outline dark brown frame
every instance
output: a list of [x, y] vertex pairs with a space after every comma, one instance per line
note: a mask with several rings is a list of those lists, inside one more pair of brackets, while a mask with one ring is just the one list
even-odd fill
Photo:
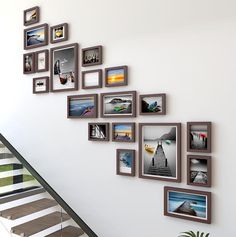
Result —
[[[212, 170], [211, 157], [209, 156], [190, 155], [188, 155], [187, 158], [187, 184], [189, 185], [196, 186], [207, 187], [211, 187], [212, 174]], [[192, 183], [191, 180], [190, 170], [191, 166], [191, 159], [206, 160], [207, 162], [207, 172], [208, 182], [206, 184], [196, 183]]]
[[[82, 119], [93, 118], [97, 118], [98, 116], [98, 94], [86, 94], [82, 95], [77, 95], [67, 96], [67, 118], [73, 118], [71, 119], [78, 118]], [[94, 115], [84, 117], [78, 116], [71, 116], [69, 112], [70, 100], [70, 99], [75, 98], [85, 98], [88, 97], [93, 97], [94, 101], [95, 107]]]
[[[166, 181], [173, 182], [181, 182], [181, 123], [140, 123], [139, 126], [139, 178], [150, 179]], [[143, 173], [143, 166], [142, 147], [143, 149], [142, 142], [142, 128], [145, 126], [171, 126], [176, 127], [176, 133], [177, 131], [176, 138], [176, 146], [177, 150], [176, 165], [176, 178], [168, 178], [168, 176], [151, 176], [144, 174]]]
[[[40, 18], [40, 13], [39, 9], [40, 10], [38, 6], [37, 6], [24, 10], [23, 17], [23, 22], [24, 26], [26, 26], [34, 24], [39, 22]], [[31, 11], [35, 10], [36, 10], [36, 20], [29, 22], [26, 21], [26, 16], [27, 12]]]
[[[142, 115], [166, 115], [166, 94], [162, 94], [164, 93], [160, 94], [148, 94], [140, 95], [139, 98], [139, 114]], [[162, 112], [142, 112], [142, 99], [147, 97], [161, 97], [162, 99]]]
[[[113, 67], [105, 68], [105, 86], [108, 87], [113, 87], [124, 86], [128, 85], [128, 66], [124, 65], [126, 66], [121, 66]], [[115, 84], [116, 85], [112, 85], [108, 84], [107, 80], [108, 76], [108, 72], [111, 70], [117, 70], [119, 69], [123, 69], [124, 71], [124, 82]]]
[[[82, 89], [89, 89], [102, 88], [102, 69], [97, 69], [99, 70], [92, 70], [86, 71], [82, 71]], [[98, 85], [96, 86], [85, 86], [85, 75], [91, 73], [96, 73], [96, 72], [98, 73], [99, 81]]]
[[[35, 73], [35, 54], [36, 53], [33, 52], [29, 53], [23, 54], [23, 74], [31, 74]], [[30, 71], [25, 71], [25, 56], [27, 56], [28, 55], [32, 55], [32, 63], [33, 61], [32, 70]]]
[[[136, 117], [136, 91], [123, 91], [121, 92], [117, 92], [101, 93], [100, 99], [101, 113], [101, 117], [106, 118], [117, 118], [132, 117]], [[104, 107], [103, 103], [104, 101], [104, 97], [109, 96], [113, 96], [115, 97], [117, 95], [130, 95], [128, 94], [132, 95], [132, 113], [130, 115], [124, 114], [125, 115], [120, 114], [119, 116], [118, 114], [112, 115], [114, 114], [108, 115], [104, 115]]]
[[[103, 52], [102, 48], [104, 48], [100, 45], [96, 46], [85, 48], [82, 49], [82, 56], [81, 54], [82, 60], [82, 66], [85, 67], [97, 65], [101, 65], [103, 62], [103, 55], [102, 50]], [[99, 57], [99, 61], [94, 63], [90, 63], [88, 64], [84, 63], [83, 58], [84, 60], [84, 53], [89, 50], [95, 50], [93, 49], [98, 49]]]
[[[127, 142], [125, 143], [135, 142], [135, 123], [120, 122], [118, 123], [112, 123], [112, 141], [115, 142]], [[132, 130], [132, 139], [128, 141], [122, 140], [116, 140], [114, 135], [115, 131], [114, 127], [118, 125], [130, 125]]]
[[[68, 23], [63, 23], [61, 24], [60, 24], [53, 26], [50, 27], [50, 43], [53, 44], [55, 43], [67, 41], [69, 37], [68, 34]], [[64, 38], [56, 40], [52, 39], [54, 38], [53, 36], [53, 32], [54, 28], [58, 28], [60, 27], [64, 27]]]
[[[39, 25], [25, 29], [24, 30], [24, 48], [25, 50], [41, 47], [47, 45], [48, 45], [48, 24], [43, 24]], [[45, 39], [43, 43], [35, 45], [27, 46], [27, 32], [35, 29], [42, 28], [44, 27]]]
[[[109, 141], [110, 139], [110, 132], [109, 125], [111, 124], [107, 123], [88, 123], [88, 140], [91, 141], [101, 141], [101, 142], [105, 141]], [[91, 125], [98, 125], [96, 124], [101, 125], [105, 125], [106, 127], [106, 133], [107, 135], [105, 139], [93, 138], [90, 137]]]
[[[187, 122], [187, 151], [190, 152], [196, 152], [211, 153], [211, 122]], [[206, 125], [207, 127], [207, 149], [192, 149], [191, 146], [190, 138], [191, 126], [193, 125]]]
[[[35, 72], [45, 72], [49, 70], [49, 50], [45, 49], [47, 50], [43, 50], [35, 52]], [[38, 69], [38, 55], [41, 53], [45, 53], [45, 69]]]
[[[33, 78], [33, 94], [35, 94], [48, 93], [49, 91], [49, 77], [45, 76], [46, 77], [41, 77]], [[36, 82], [37, 80], [41, 80], [44, 79], [46, 80], [46, 89], [47, 90], [38, 92], [35, 90]]]
[[[127, 149], [117, 149], [116, 152], [116, 173], [117, 175], [128, 176], [135, 176], [135, 152], [136, 154], [135, 150]], [[133, 153], [132, 154], [132, 162], [131, 171], [130, 175], [129, 173], [125, 173], [120, 171], [120, 161], [119, 156], [120, 152], [127, 152], [125, 151]]]
[[[167, 216], [179, 218], [193, 221], [210, 224], [211, 222], [211, 194], [210, 192], [195, 190], [184, 189], [180, 188], [170, 187], [164, 187], [164, 215]], [[178, 192], [197, 195], [206, 196], [206, 215], [206, 219], [203, 219], [195, 217], [187, 216], [183, 214], [176, 214], [168, 212], [168, 193], [169, 191]]]
[[[78, 90], [78, 51], [79, 47], [78, 43], [72, 43], [74, 44], [62, 45], [64, 46], [55, 47], [50, 49], [50, 80], [51, 92], [56, 92], [71, 91]], [[70, 47], [74, 47], [75, 54], [74, 63], [74, 69], [75, 79], [74, 88], [58, 89], [54, 89], [53, 84], [54, 65], [53, 58], [54, 51], [58, 50], [62, 50]]]

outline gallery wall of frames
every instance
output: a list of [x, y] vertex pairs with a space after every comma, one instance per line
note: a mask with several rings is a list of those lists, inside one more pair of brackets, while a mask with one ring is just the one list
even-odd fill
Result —
[[[67, 119], [112, 118], [133, 118], [139, 116], [165, 116], [168, 110], [166, 106], [166, 94], [154, 91], [150, 94], [140, 94], [136, 91], [117, 90], [117, 92], [77, 94], [79, 87], [85, 90], [107, 87], [123, 87], [129, 85], [128, 70], [128, 65], [116, 65], [103, 69], [97, 69], [96, 65], [103, 65], [103, 45], [93, 46], [80, 49], [78, 43], [66, 44], [47, 49], [31, 51], [41, 47], [46, 46], [50, 43], [54, 45], [67, 41], [71, 32], [67, 23], [51, 26], [40, 23], [40, 8], [36, 6], [24, 11], [24, 35], [24, 49], [28, 51], [23, 55], [23, 74], [31, 74], [45, 72], [50, 75], [32, 78], [32, 87], [33, 94], [52, 93], [71, 91], [75, 91], [76, 94], [67, 96]], [[116, 175], [136, 177], [136, 168], [138, 163], [138, 178], [181, 183], [181, 123], [155, 123], [115, 122], [99, 122], [95, 123], [88, 122], [88, 141], [93, 142], [115, 142], [123, 145], [124, 149], [117, 149], [114, 153], [114, 160], [116, 157]], [[211, 145], [211, 122], [207, 121], [187, 122], [187, 165], [187, 185], [207, 188], [211, 187]], [[163, 215], [211, 224], [211, 192], [173, 187], [164, 187], [163, 193], [164, 197]], [[133, 143], [138, 140], [139, 144], [139, 151], [125, 148], [125, 143]], [[78, 62], [81, 62], [82, 72], [80, 67]], [[135, 158], [138, 153], [138, 159]], [[138, 132], [134, 131], [138, 128]]]

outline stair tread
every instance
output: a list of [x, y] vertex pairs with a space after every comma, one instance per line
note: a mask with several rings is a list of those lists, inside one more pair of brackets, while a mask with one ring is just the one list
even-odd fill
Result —
[[63, 222], [70, 219], [70, 216], [66, 214], [58, 212], [54, 212], [50, 214], [44, 216], [25, 223], [21, 224], [17, 226], [12, 227], [11, 232], [12, 230], [12, 233], [26, 237], [28, 237], [32, 235], [47, 229], [53, 226], [61, 223], [61, 221]]
[[66, 227], [61, 230], [55, 232], [49, 235], [45, 236], [46, 237], [78, 237], [84, 234], [84, 231], [81, 229], [77, 227], [72, 226], [68, 226]]
[[54, 200], [45, 198], [41, 198], [43, 199], [38, 200], [28, 203], [18, 206], [1, 211], [0, 214], [2, 217], [13, 220], [29, 215], [43, 210], [57, 205], [58, 203]]
[[5, 145], [1, 143], [0, 144], [0, 148], [5, 148]]
[[0, 159], [14, 158], [15, 156], [11, 153], [0, 153]]

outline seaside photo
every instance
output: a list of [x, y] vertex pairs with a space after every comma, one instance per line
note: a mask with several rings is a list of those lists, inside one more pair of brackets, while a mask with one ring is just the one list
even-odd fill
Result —
[[117, 174], [119, 175], [134, 176], [135, 174], [135, 150], [123, 149], [117, 149]]
[[52, 26], [50, 29], [50, 41], [51, 43], [55, 43], [64, 41], [68, 40], [68, 24], [66, 23], [62, 23], [64, 24], [55, 25], [57, 26]]
[[106, 68], [105, 71], [105, 85], [106, 87], [119, 86], [123, 86], [127, 85], [128, 81], [128, 67], [126, 66], [121, 66], [119, 67]]
[[23, 57], [23, 73], [26, 74], [30, 74], [35, 72], [35, 54], [33, 53], [27, 53], [29, 54], [24, 54]]
[[135, 140], [135, 123], [113, 123], [112, 126], [112, 141], [119, 142], [134, 142]]
[[102, 46], [93, 46], [95, 47], [91, 47], [82, 49], [82, 66], [84, 67], [89, 66], [98, 65], [102, 64]]
[[109, 123], [89, 123], [88, 126], [88, 140], [95, 141], [109, 141]]
[[85, 71], [82, 72], [82, 89], [88, 89], [101, 88], [102, 86], [102, 70], [100, 69], [97, 70]]
[[40, 77], [36, 78], [33, 78], [33, 92], [34, 94], [41, 93], [48, 93], [49, 91], [49, 77]]

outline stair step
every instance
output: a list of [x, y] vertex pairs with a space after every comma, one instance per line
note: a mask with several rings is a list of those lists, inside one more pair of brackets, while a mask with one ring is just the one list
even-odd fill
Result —
[[0, 153], [0, 159], [14, 158], [15, 156], [11, 153]]
[[25, 223], [14, 227], [11, 230], [11, 232], [17, 235], [19, 235], [23, 237], [28, 237], [32, 235], [47, 229], [70, 219], [71, 219], [69, 215], [62, 213], [62, 214], [59, 212], [54, 212], [50, 214], [44, 216]]
[[0, 178], [0, 187], [8, 186], [9, 185], [16, 184], [20, 183], [34, 180], [34, 177], [30, 175], [26, 175], [22, 174], [24, 175], [20, 174], [22, 175], [11, 176], [2, 178]]
[[84, 231], [82, 229], [72, 226], [68, 226], [64, 228], [63, 229], [46, 236], [44, 237], [78, 237], [84, 234]]
[[0, 172], [12, 171], [13, 170], [23, 169], [23, 165], [22, 164], [12, 163], [13, 164], [8, 164], [0, 165]]
[[29, 215], [43, 210], [54, 206], [58, 205], [58, 204], [55, 200], [45, 198], [25, 204], [12, 208], [7, 209], [0, 212], [0, 214], [3, 218], [7, 218], [8, 219], [13, 220]]
[[0, 148], [5, 148], [5, 145], [1, 143], [0, 144]]

